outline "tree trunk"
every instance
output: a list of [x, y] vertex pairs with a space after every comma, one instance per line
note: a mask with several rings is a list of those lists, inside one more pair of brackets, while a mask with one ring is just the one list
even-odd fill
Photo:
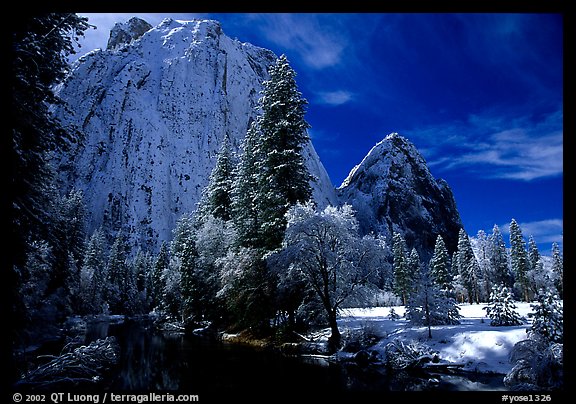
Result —
[[330, 352], [336, 352], [340, 348], [341, 340], [341, 335], [337, 323], [337, 310], [330, 310], [329, 315], [329, 324], [331, 331], [331, 335], [328, 340], [328, 347]]

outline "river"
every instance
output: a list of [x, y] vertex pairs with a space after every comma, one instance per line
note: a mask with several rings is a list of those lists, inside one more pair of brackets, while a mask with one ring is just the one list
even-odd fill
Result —
[[504, 390], [501, 375], [408, 374], [402, 373], [391, 375], [381, 370], [361, 368], [354, 364], [345, 364], [291, 357], [267, 350], [223, 342], [205, 337], [161, 332], [155, 329], [150, 321], [127, 321], [117, 324], [102, 321], [88, 324], [85, 342], [114, 335], [121, 347], [119, 364], [107, 384], [107, 389], [114, 392], [183, 392], [204, 397], [251, 397], [271, 394], [275, 397], [288, 395], [311, 398], [311, 395], [375, 394], [394, 391], [413, 391], [417, 390], [432, 391], [491, 391]]

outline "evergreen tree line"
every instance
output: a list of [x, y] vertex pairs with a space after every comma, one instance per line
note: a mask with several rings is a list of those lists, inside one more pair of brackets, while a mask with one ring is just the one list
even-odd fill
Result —
[[403, 237], [398, 233], [394, 233], [393, 244], [394, 280], [395, 293], [401, 298], [401, 303], [407, 305], [410, 296], [418, 287], [423, 265], [427, 276], [431, 277], [438, 288], [450, 291], [455, 299], [461, 303], [475, 303], [488, 302], [494, 287], [505, 287], [513, 293], [514, 300], [530, 302], [536, 299], [540, 289], [554, 290], [561, 299], [563, 295], [563, 259], [557, 242], [552, 243], [552, 254], [550, 262], [546, 263], [539, 251], [534, 238], [530, 236], [527, 244], [522, 234], [522, 229], [513, 218], [510, 224], [510, 248], [507, 248], [499, 227], [495, 224], [492, 234], [488, 235], [481, 229], [476, 238], [469, 237], [464, 229], [460, 229], [457, 249], [451, 256], [441, 236], [437, 237], [434, 254], [428, 264], [421, 263], [415, 249], [408, 251]]
[[421, 262], [415, 248], [409, 252], [402, 234], [394, 233], [392, 250], [393, 256], [394, 291], [400, 299], [400, 303], [406, 306], [406, 318], [413, 324], [427, 326], [431, 338], [431, 326], [458, 324], [460, 319], [458, 303], [489, 303], [483, 308], [494, 326], [510, 326], [523, 324], [523, 320], [516, 311], [516, 301], [537, 302], [532, 304], [535, 314], [531, 333], [542, 337], [554, 343], [562, 342], [563, 328], [563, 310], [561, 301], [563, 290], [563, 262], [557, 242], [553, 243], [551, 263], [546, 269], [533, 237], [529, 238], [527, 249], [520, 227], [513, 218], [510, 225], [510, 250], [507, 249], [498, 226], [494, 226], [492, 235], [487, 236], [484, 231], [479, 231], [474, 243], [464, 230], [460, 229], [458, 246], [451, 259], [442, 237], [438, 235], [433, 256], [427, 265]]
[[8, 114], [11, 136], [10, 147], [6, 147], [10, 170], [7, 211], [11, 220], [10, 233], [7, 239], [9, 261], [6, 279], [11, 303], [7, 311], [12, 315], [12, 339], [14, 347], [33, 336], [32, 326], [53, 327], [78, 303], [73, 300], [74, 278], [83, 255], [84, 225], [82, 195], [76, 192], [62, 196], [55, 181], [56, 175], [49, 158], [54, 154], [65, 153], [71, 145], [82, 140], [80, 133], [64, 129], [50, 113], [51, 106], [64, 103], [54, 93], [53, 86], [61, 83], [69, 70], [68, 56], [75, 53], [79, 38], [91, 26], [85, 18], [72, 13], [17, 14], [7, 24], [9, 31], [9, 48], [7, 52], [10, 63], [10, 110]]

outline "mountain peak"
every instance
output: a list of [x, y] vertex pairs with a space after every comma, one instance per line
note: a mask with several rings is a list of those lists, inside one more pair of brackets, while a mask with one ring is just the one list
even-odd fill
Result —
[[[371, 169], [375, 165], [403, 165], [408, 159], [422, 165], [426, 165], [425, 161], [414, 145], [406, 138], [394, 132], [388, 135], [382, 140], [377, 143], [368, 153], [361, 162], [352, 169], [347, 177], [340, 186], [339, 189], [343, 189], [348, 186], [366, 171]], [[387, 172], [390, 167], [379, 167], [377, 171]]]
[[107, 50], [113, 50], [118, 48], [140, 38], [146, 32], [154, 27], [144, 20], [137, 17], [133, 17], [125, 23], [116, 23], [110, 32], [109, 39], [107, 45]]
[[[89, 233], [100, 227], [110, 237], [122, 229], [131, 245], [155, 250], [164, 241], [170, 240], [175, 223], [183, 213], [194, 211], [214, 165], [222, 140], [229, 137], [233, 153], [240, 153], [240, 145], [252, 121], [257, 118], [259, 97], [264, 82], [269, 79], [268, 68], [277, 59], [272, 51], [241, 42], [224, 35], [218, 21], [197, 19], [188, 21], [166, 19], [153, 28], [142, 19], [134, 18], [113, 28], [107, 51], [100, 51], [78, 61], [67, 78], [58, 89], [59, 97], [74, 107], [74, 113], [62, 106], [56, 107], [53, 114], [66, 126], [85, 133], [85, 140], [57, 162], [63, 189], [82, 189], [87, 210], [93, 212], [86, 227]], [[311, 174], [319, 180], [312, 184], [314, 197], [319, 205], [336, 204], [335, 190], [312, 145], [308, 143], [303, 150]]]
[[416, 248], [422, 257], [429, 257], [433, 251], [437, 235], [441, 234], [450, 250], [455, 249], [458, 231], [462, 226], [451, 190], [444, 181], [436, 180], [429, 171], [425, 160], [413, 144], [406, 138], [396, 133], [392, 133], [376, 144], [358, 165], [350, 173], [338, 190], [343, 202], [351, 204], [357, 212], [362, 231], [367, 233], [374, 232], [382, 234], [391, 239], [393, 232], [401, 232], [409, 245]]

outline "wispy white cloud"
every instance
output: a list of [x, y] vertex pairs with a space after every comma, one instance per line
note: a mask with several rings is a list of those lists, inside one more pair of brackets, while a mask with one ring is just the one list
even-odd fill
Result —
[[342, 60], [348, 39], [331, 25], [323, 23], [322, 14], [275, 13], [271, 14], [262, 13], [247, 15], [246, 22], [252, 27], [258, 29], [262, 36], [271, 42], [285, 49], [295, 52], [302, 61], [309, 67], [313, 69], [323, 69], [327, 67], [338, 65]]
[[321, 104], [336, 106], [345, 104], [351, 101], [353, 101], [354, 97], [354, 93], [349, 91], [341, 90], [335, 90], [337, 91], [332, 91], [318, 92], [316, 95], [316, 101]]
[[[518, 223], [522, 232], [522, 233], [527, 241], [531, 235], [537, 243], [551, 243], [556, 242], [560, 245], [563, 241], [563, 219], [548, 219], [546, 220], [528, 222], [522, 222]], [[509, 235], [510, 223], [499, 225], [502, 234]]]
[[528, 117], [509, 117], [489, 115], [471, 115], [467, 122], [457, 122], [439, 127], [429, 127], [412, 131], [408, 136], [413, 136], [421, 141], [430, 165], [440, 170], [456, 170], [466, 169], [486, 178], [503, 178], [529, 181], [533, 179], [563, 175], [563, 137], [562, 112], [558, 111], [536, 121]]

